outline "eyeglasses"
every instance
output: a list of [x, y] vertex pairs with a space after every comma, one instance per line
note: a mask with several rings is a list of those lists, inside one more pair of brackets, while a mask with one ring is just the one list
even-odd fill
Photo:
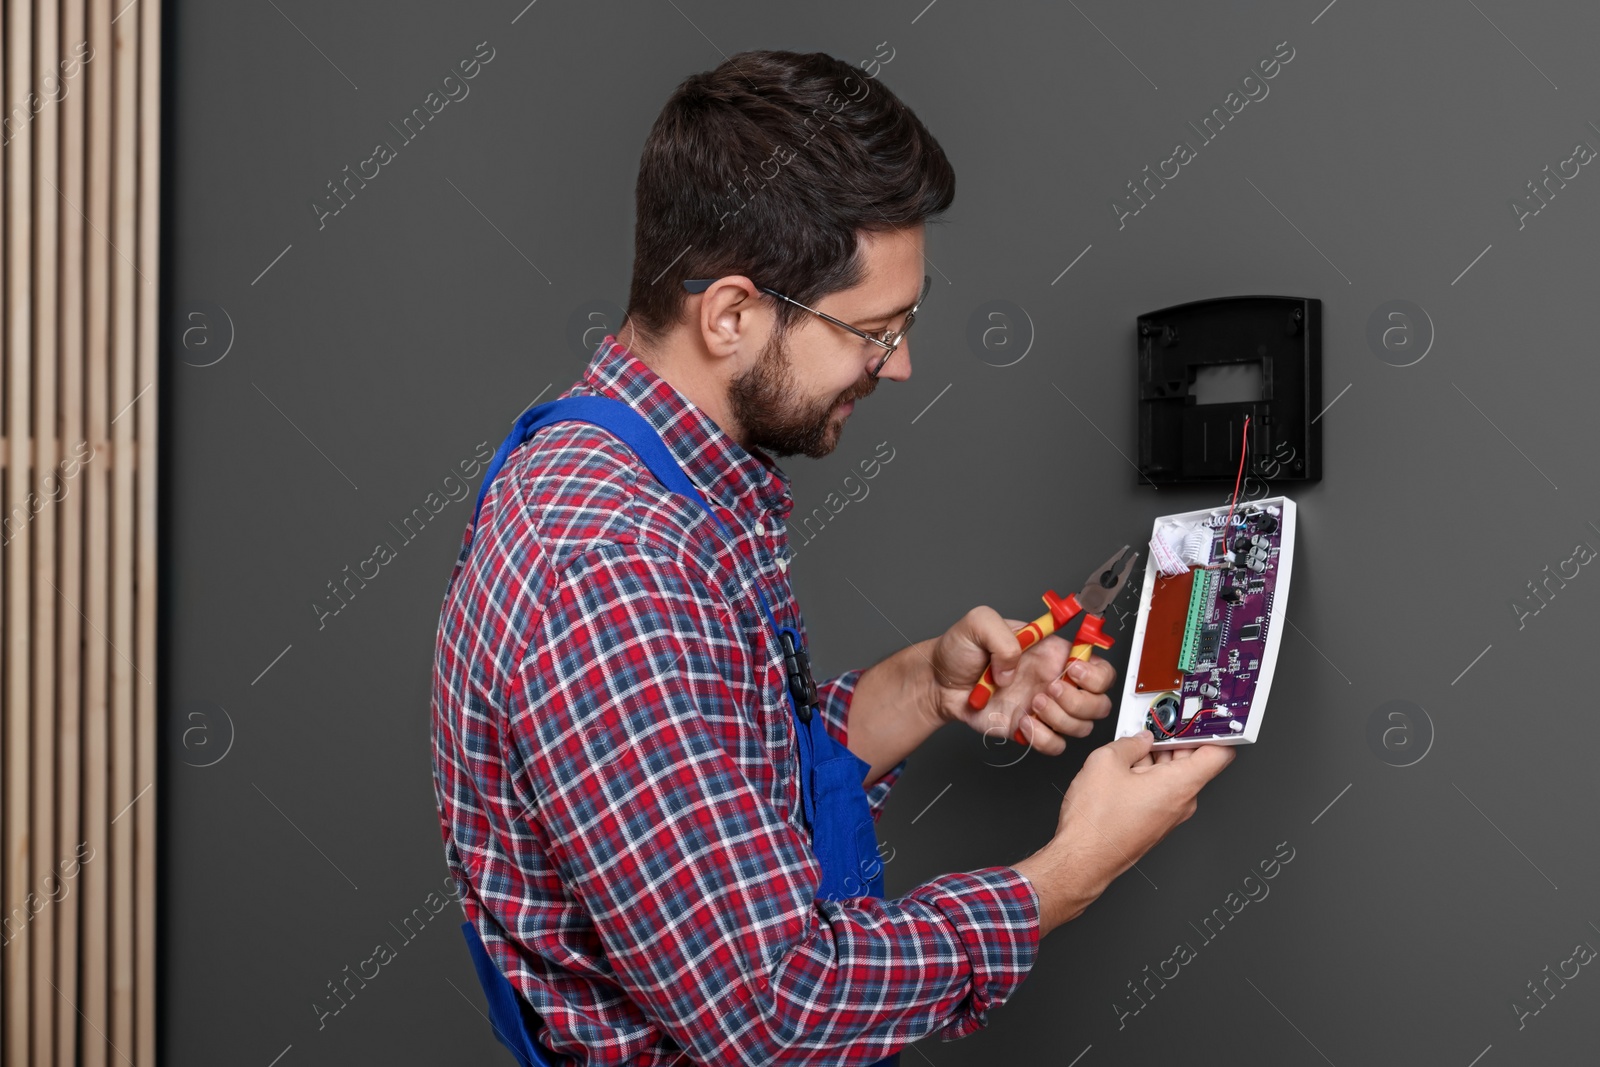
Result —
[[[907, 314], [904, 324], [898, 329], [888, 328], [877, 337], [825, 313], [820, 312], [769, 288], [758, 286], [761, 291], [799, 307], [885, 349], [884, 354], [869, 373], [871, 378], [877, 379], [882, 368], [892, 356], [911, 327], [918, 309], [928, 293], [931, 285], [931, 277], [926, 275], [917, 300]], [[684, 280], [683, 286], [689, 293], [704, 293], [717, 279]]]

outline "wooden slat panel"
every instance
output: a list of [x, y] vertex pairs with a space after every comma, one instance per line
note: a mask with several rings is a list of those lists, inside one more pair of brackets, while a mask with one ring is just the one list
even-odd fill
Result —
[[4, 943], [0, 950], [0, 1067], [155, 1064], [156, 1039], [157, 493], [160, 234], [160, 4], [151, 0], [0, 0], [0, 124], [4, 195], [0, 210], [0, 331], [6, 354], [0, 377], [0, 708], [0, 891], [4, 891]]

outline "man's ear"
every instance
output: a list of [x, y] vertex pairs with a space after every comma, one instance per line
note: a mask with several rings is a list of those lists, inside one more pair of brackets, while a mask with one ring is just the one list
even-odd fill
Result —
[[770, 326], [771, 310], [762, 306], [762, 294], [748, 278], [738, 275], [731, 275], [717, 280], [702, 296], [699, 312], [699, 327], [705, 347], [713, 357], [720, 359], [734, 357], [751, 346], [751, 338], [762, 335]]

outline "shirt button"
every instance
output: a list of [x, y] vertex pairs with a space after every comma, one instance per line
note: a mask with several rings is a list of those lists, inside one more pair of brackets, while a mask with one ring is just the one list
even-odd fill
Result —
[[766, 532], [765, 525], [761, 522], [758, 521], [754, 527], [755, 533], [759, 536], [764, 536]]
[[780, 571], [786, 573], [788, 565], [788, 560], [780, 557], [776, 559], [776, 563]]

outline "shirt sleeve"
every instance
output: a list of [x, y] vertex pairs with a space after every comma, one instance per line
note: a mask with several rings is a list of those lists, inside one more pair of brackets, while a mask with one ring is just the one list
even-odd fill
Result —
[[950, 1040], [986, 1025], [989, 1008], [1004, 1003], [1031, 970], [1038, 948], [1038, 898], [1029, 880], [1008, 865], [940, 876], [895, 899], [818, 900], [822, 872], [806, 838], [768, 799], [777, 761], [790, 758], [786, 740], [775, 752], [762, 731], [760, 709], [741, 707], [727, 664], [738, 662], [735, 641], [746, 640], [734, 617], [690, 569], [639, 544], [592, 545], [564, 571], [536, 623], [508, 700], [509, 729], [533, 776], [540, 800], [529, 817], [543, 821], [557, 870], [596, 928], [599, 971], [613, 978], [671, 1040], [706, 1064], [822, 1063], [869, 1064], [932, 1032]]
[[[865, 669], [859, 668], [817, 684], [820, 706], [826, 729], [842, 743], [848, 746], [848, 715], [856, 686]], [[904, 758], [869, 787], [866, 792], [874, 824], [878, 821], [889, 792], [908, 764], [909, 756]]]

